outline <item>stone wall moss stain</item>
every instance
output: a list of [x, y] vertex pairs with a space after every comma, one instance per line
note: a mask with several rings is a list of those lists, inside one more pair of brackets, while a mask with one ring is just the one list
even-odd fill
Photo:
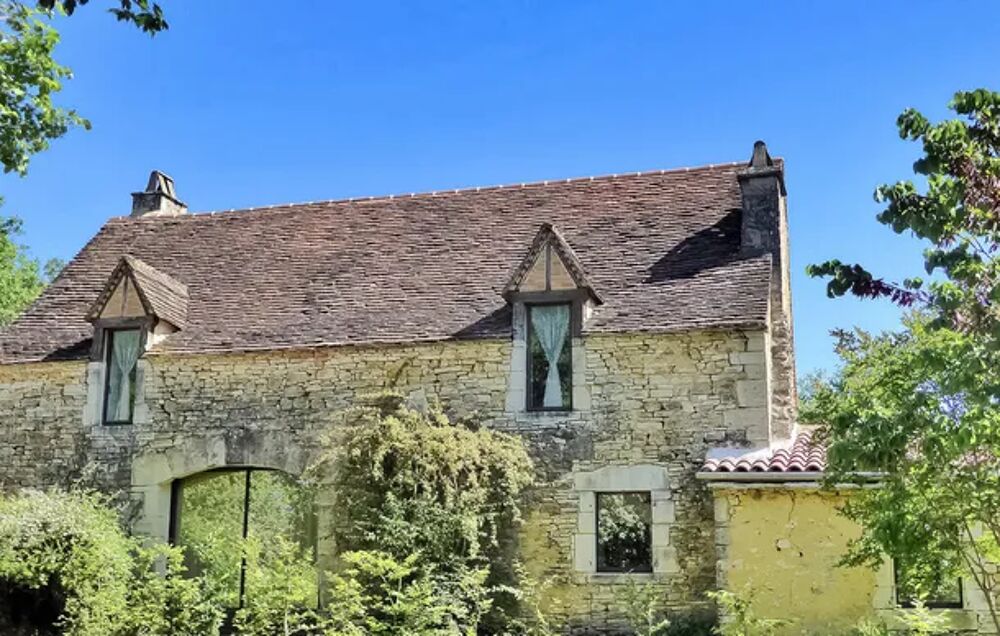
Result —
[[[82, 425], [87, 393], [85, 362], [0, 366], [0, 478], [5, 484], [41, 486], [62, 481], [85, 463], [104, 465], [107, 485], [129, 488], [129, 467], [139, 456], [145, 461], [191, 440], [235, 445], [272, 431], [291, 432], [307, 456], [320, 436], [337, 424], [336, 414], [354, 404], [358, 396], [388, 388], [441, 401], [452, 416], [481, 418], [484, 424], [523, 435], [532, 450], [541, 480], [522, 540], [533, 574], [549, 583], [546, 603], [556, 618], [584, 630], [609, 630], [621, 624], [612, 581], [573, 571], [573, 536], [578, 523], [577, 494], [573, 489], [573, 471], [589, 471], [610, 464], [650, 463], [666, 467], [677, 518], [669, 536], [677, 555], [677, 573], [658, 575], [653, 581], [670, 607], [680, 610], [705, 605], [705, 592], [715, 586], [714, 526], [710, 493], [693, 477], [708, 448], [723, 443], [760, 442], [767, 432], [766, 412], [755, 395], [744, 401], [739, 394], [760, 385], [764, 371], [763, 335], [759, 332], [695, 332], [675, 334], [604, 334], [585, 337], [585, 376], [590, 408], [560, 416], [507, 411], [512, 342], [495, 340], [456, 341], [408, 345], [343, 347], [292, 351], [146, 357], [143, 392], [149, 421], [111, 432]], [[227, 457], [239, 457], [239, 448], [227, 448]]]

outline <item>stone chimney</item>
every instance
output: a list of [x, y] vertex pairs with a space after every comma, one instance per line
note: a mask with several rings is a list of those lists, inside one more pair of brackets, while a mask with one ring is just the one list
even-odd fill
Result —
[[186, 205], [176, 198], [173, 179], [164, 173], [154, 170], [150, 175], [145, 191], [132, 193], [132, 209], [131, 216], [135, 217], [176, 215], [185, 214], [188, 210]]
[[764, 141], [756, 141], [750, 163], [739, 175], [742, 198], [741, 251], [745, 257], [770, 254], [772, 265], [767, 342], [769, 433], [772, 441], [787, 439], [791, 436], [797, 417], [797, 395], [791, 299], [786, 196], [783, 166], [772, 161]]

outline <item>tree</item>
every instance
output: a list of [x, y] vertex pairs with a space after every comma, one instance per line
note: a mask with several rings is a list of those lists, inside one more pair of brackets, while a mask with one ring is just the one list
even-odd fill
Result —
[[1000, 314], [996, 311], [1000, 295], [1000, 262], [996, 258], [1000, 240], [1000, 93], [982, 89], [957, 93], [949, 106], [961, 117], [934, 124], [914, 108], [904, 111], [896, 121], [901, 138], [922, 141], [923, 155], [913, 165], [913, 171], [927, 182], [923, 192], [910, 180], [877, 187], [874, 199], [887, 205], [876, 219], [898, 233], [909, 232], [930, 244], [924, 253], [926, 275], [940, 275], [928, 284], [918, 275], [895, 284], [873, 275], [860, 265], [847, 265], [835, 259], [806, 269], [811, 276], [830, 277], [826, 291], [831, 298], [849, 293], [864, 298], [886, 298], [903, 307], [920, 307], [932, 314], [936, 325], [987, 338], [994, 346], [1000, 335]]
[[[79, 6], [87, 4], [89, 0], [41, 0], [33, 7], [18, 0], [0, 0], [0, 163], [6, 173], [26, 174], [31, 156], [48, 148], [50, 141], [62, 136], [72, 127], [79, 126], [89, 129], [90, 123], [75, 111], [57, 106], [52, 97], [61, 90], [63, 81], [71, 77], [70, 69], [57, 63], [52, 55], [60, 37], [51, 22], [56, 13], [72, 15]], [[39, 264], [25, 254], [24, 249], [11, 239], [20, 233], [21, 221], [13, 217], [0, 217], [0, 326], [9, 323], [33, 300], [62, 267], [59, 261], [49, 261], [45, 266], [44, 275], [39, 274]], [[129, 22], [151, 35], [166, 29], [168, 25], [159, 6], [146, 0], [121, 0], [110, 10], [118, 20]]]
[[15, 242], [14, 238], [21, 233], [21, 223], [17, 218], [0, 219], [0, 326], [8, 324], [36, 298], [44, 287], [58, 274], [62, 267], [62, 262], [55, 259], [49, 260], [42, 269], [39, 262], [28, 255], [24, 247]]
[[139, 634], [162, 636], [198, 636], [217, 633], [222, 616], [218, 608], [206, 601], [200, 579], [186, 576], [180, 549], [161, 544], [146, 546], [138, 539], [128, 536], [121, 525], [118, 512], [107, 497], [88, 492], [26, 491], [0, 496], [0, 595], [5, 600], [0, 606], [0, 631], [4, 634], [64, 634], [68, 636], [135, 636]]
[[[57, 12], [72, 15], [78, 5], [86, 4], [87, 0], [40, 0], [34, 8], [18, 0], [0, 0], [0, 162], [6, 172], [26, 173], [31, 156], [46, 149], [51, 141], [63, 135], [74, 126], [90, 127], [90, 123], [76, 112], [54, 105], [53, 96], [61, 90], [63, 81], [72, 77], [71, 70], [55, 61], [53, 54], [60, 37], [51, 21]], [[144, 31], [153, 34], [168, 28], [160, 7], [145, 0], [120, 0], [120, 6], [111, 10], [118, 19], [132, 23]]]
[[876, 200], [887, 204], [877, 219], [898, 233], [910, 232], [928, 244], [923, 256], [929, 283], [916, 276], [896, 284], [877, 277], [859, 265], [847, 265], [835, 260], [809, 267], [810, 275], [828, 277], [827, 295], [886, 299], [910, 310], [902, 331], [874, 336], [860, 332], [839, 332], [837, 348], [844, 365], [832, 379], [817, 386], [803, 410], [803, 419], [828, 426], [831, 482], [851, 481], [867, 471], [880, 474], [879, 488], [861, 490], [844, 512], [862, 525], [862, 536], [851, 544], [846, 563], [876, 565], [887, 555], [906, 565], [907, 583], [920, 594], [931, 594], [949, 577], [963, 571], [986, 596], [994, 623], [1000, 632], [997, 602], [1000, 585], [992, 563], [1000, 561], [1000, 287], [998, 254], [1000, 235], [1000, 94], [984, 90], [956, 93], [950, 107], [960, 116], [934, 125], [917, 110], [907, 110], [896, 121], [902, 138], [921, 141], [924, 152], [912, 168], [924, 181], [922, 188], [908, 180], [876, 189]]

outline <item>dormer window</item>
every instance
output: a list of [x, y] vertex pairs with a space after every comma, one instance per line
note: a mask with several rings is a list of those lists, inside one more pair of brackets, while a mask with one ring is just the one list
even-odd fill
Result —
[[108, 425], [132, 423], [136, 389], [136, 371], [139, 357], [142, 351], [142, 331], [136, 327], [132, 329], [113, 329], [105, 330], [105, 381], [103, 423]]
[[528, 362], [527, 367], [528, 385], [527, 390], [528, 410], [572, 410], [572, 390], [571, 303], [527, 305], [527, 342]]
[[552, 225], [546, 223], [541, 226], [526, 254], [515, 269], [504, 290], [504, 297], [513, 307], [514, 353], [512, 359], [512, 383], [509, 402], [512, 409], [539, 412], [566, 412], [574, 409], [574, 393], [582, 403], [588, 402], [579, 385], [574, 388], [574, 375], [578, 384], [582, 384], [582, 365], [583, 357], [581, 331], [586, 317], [594, 307], [602, 302], [584, 272], [581, 264], [566, 241]]
[[91, 421], [108, 425], [131, 424], [136, 421], [136, 404], [142, 405], [140, 360], [149, 343], [153, 344], [184, 327], [188, 297], [186, 286], [166, 274], [131, 256], [124, 256], [112, 272], [102, 291], [87, 313], [87, 318], [94, 326], [92, 360], [97, 366], [92, 386], [94, 391], [88, 394], [88, 409], [93, 415]]

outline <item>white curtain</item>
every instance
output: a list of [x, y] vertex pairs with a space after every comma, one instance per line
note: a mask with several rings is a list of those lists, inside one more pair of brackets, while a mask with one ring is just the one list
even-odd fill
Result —
[[132, 400], [132, 372], [137, 362], [140, 352], [140, 330], [123, 330], [113, 332], [112, 341], [112, 352], [110, 357], [108, 373], [110, 373], [108, 416], [109, 421], [118, 422], [123, 422], [131, 420]]
[[563, 406], [560, 374], [558, 366], [558, 361], [566, 341], [566, 337], [569, 329], [570, 313], [568, 305], [541, 305], [530, 308], [532, 327], [548, 363], [548, 372], [545, 385], [544, 397], [542, 406], [546, 408], [557, 408]]

